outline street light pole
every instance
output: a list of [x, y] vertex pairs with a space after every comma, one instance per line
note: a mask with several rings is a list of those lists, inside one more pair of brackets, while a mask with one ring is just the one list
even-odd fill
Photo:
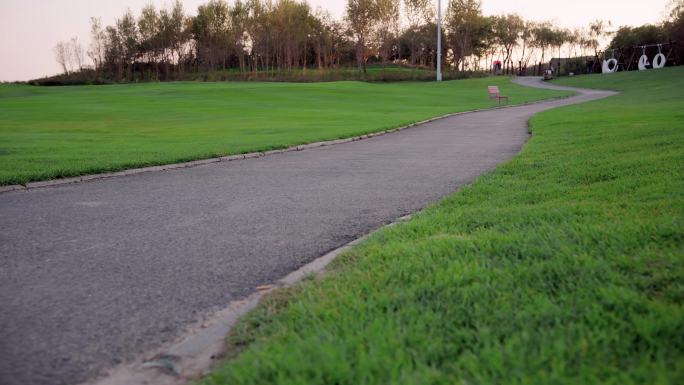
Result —
[[441, 18], [442, 20], [441, 9], [441, 0], [438, 0], [437, 11], [438, 18], [437, 21], [437, 77], [437, 81], [440, 82], [442, 81], [441, 61], [442, 47], [442, 43], [441, 39], [442, 39], [441, 35], [442, 25]]

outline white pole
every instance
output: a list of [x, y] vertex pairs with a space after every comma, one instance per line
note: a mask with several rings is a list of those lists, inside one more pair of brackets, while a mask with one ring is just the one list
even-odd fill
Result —
[[438, 16], [437, 25], [437, 65], [437, 81], [440, 82], [442, 81], [441, 60], [442, 46], [441, 35], [442, 25], [441, 21], [442, 17], [441, 12], [441, 0], [438, 0], [437, 12]]

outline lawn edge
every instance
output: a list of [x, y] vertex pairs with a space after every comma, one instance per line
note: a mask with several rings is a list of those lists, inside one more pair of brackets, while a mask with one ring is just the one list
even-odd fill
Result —
[[506, 106], [497, 106], [472, 110], [449, 113], [395, 128], [370, 133], [347, 138], [316, 142], [288, 147], [283, 149], [224, 156], [171, 164], [134, 168], [121, 171], [90, 174], [79, 176], [30, 182], [24, 184], [0, 185], [0, 194], [19, 191], [25, 191], [43, 188], [55, 187], [118, 177], [122, 177], [153, 172], [159, 172], [190, 168], [217, 163], [259, 158], [267, 156], [336, 145], [363, 140], [412, 128], [436, 121], [456, 116], [480, 112], [537, 104], [569, 98], [576, 95], [576, 90], [573, 94], [548, 98]]
[[366, 234], [346, 244], [332, 250], [282, 277], [271, 285], [256, 287], [255, 292], [244, 298], [232, 301], [225, 307], [190, 327], [171, 343], [127, 361], [103, 372], [97, 377], [79, 385], [115, 385], [128, 384], [185, 385], [210, 374], [218, 363], [222, 362], [225, 354], [231, 347], [226, 337], [233, 328], [244, 316], [257, 307], [265, 296], [295, 286], [307, 278], [324, 274], [326, 269], [337, 257], [361, 243], [378, 232], [408, 221], [422, 211], [400, 217], [391, 222], [372, 230]]
[[[157, 385], [183, 385], [192, 384], [212, 373], [235, 347], [226, 339], [230, 332], [245, 316], [259, 306], [265, 297], [296, 286], [308, 278], [324, 277], [327, 269], [341, 254], [354, 248], [379, 232], [409, 221], [425, 211], [426, 207], [413, 213], [403, 216], [374, 229], [350, 242], [328, 252], [279, 279], [272, 284], [257, 287], [252, 294], [234, 301], [216, 311], [212, 310], [204, 314], [205, 318], [190, 326], [172, 341], [156, 349], [141, 354], [101, 373], [96, 377], [79, 385], [142, 385], [151, 383]], [[499, 109], [508, 107], [494, 107], [444, 115], [398, 128], [356, 137], [306, 145], [318, 147], [355, 141], [398, 131], [452, 116]], [[518, 104], [510, 107], [529, 105], [570, 98], [588, 90], [581, 88], [566, 87], [566, 91], [573, 91], [573, 94]], [[461, 188], [470, 186], [476, 179], [495, 171], [490, 170], [432, 204], [458, 193]], [[286, 149], [259, 153], [254, 158], [279, 153], [290, 152]], [[621, 93], [616, 91], [612, 95], [608, 95], [592, 100], [578, 103], [594, 102]], [[519, 153], [506, 162], [499, 163], [498, 167], [516, 158]], [[534, 114], [527, 122], [528, 128], [532, 118], [538, 114]], [[289, 151], [296, 151], [300, 146], [295, 146]], [[520, 86], [530, 86], [518, 83]]]

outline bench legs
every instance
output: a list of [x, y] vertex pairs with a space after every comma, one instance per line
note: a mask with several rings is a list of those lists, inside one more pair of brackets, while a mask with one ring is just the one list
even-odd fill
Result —
[[510, 105], [509, 104], [509, 97], [507, 96], [493, 96], [495, 97], [491, 97], [490, 100], [495, 99], [498, 101], [498, 106], [501, 107], [502, 101], [502, 99], [505, 99], [506, 101], [506, 106]]

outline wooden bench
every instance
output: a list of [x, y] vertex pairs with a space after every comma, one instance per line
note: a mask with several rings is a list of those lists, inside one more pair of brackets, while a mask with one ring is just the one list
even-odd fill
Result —
[[504, 99], [506, 100], [506, 104], [508, 107], [509, 103], [509, 96], [502, 96], [498, 87], [499, 86], [488, 86], [488, 91], [489, 99], [492, 100], [498, 100], [498, 103], [500, 107], [501, 105], [501, 100]]

